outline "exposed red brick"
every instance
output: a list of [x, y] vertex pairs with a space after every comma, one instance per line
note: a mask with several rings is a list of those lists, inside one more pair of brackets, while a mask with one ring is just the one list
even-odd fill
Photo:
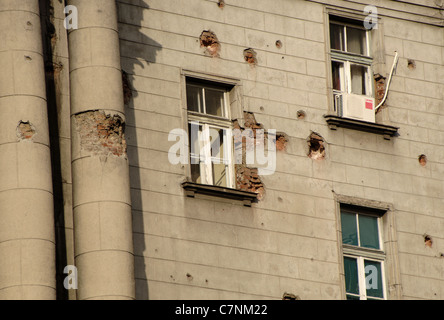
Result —
[[427, 163], [427, 156], [423, 154], [421, 154], [418, 159], [419, 162], [421, 166], [425, 166]]
[[[386, 78], [380, 75], [381, 74], [376, 74], [374, 78], [375, 80], [376, 96], [375, 94], [376, 101], [376, 105], [380, 105], [378, 104], [383, 100], [385, 93], [385, 86]], [[379, 108], [378, 111], [380, 110]]]
[[215, 33], [209, 30], [204, 30], [200, 36], [200, 43], [201, 47], [205, 47], [206, 48], [205, 53], [210, 56], [213, 57], [219, 57], [220, 48], [220, 44]]
[[257, 64], [257, 54], [254, 49], [250, 48], [244, 50], [244, 58], [246, 62], [253, 65]]
[[318, 134], [313, 132], [307, 140], [307, 141], [309, 148], [309, 152], [308, 156], [314, 160], [321, 160], [325, 158], [325, 152], [324, 139]]
[[124, 132], [124, 120], [118, 115], [108, 115], [101, 111], [89, 111], [76, 115], [77, 131], [80, 136], [80, 141], [82, 149], [90, 152], [95, 155], [105, 155], [126, 156], [126, 144]]
[[276, 150], [279, 151], [285, 151], [287, 147], [288, 139], [287, 135], [283, 133], [277, 133], [276, 136]]
[[17, 127], [17, 136], [19, 139], [20, 140], [28, 140], [32, 139], [36, 132], [34, 127], [33, 126], [29, 121], [27, 122], [20, 121], [20, 122]]

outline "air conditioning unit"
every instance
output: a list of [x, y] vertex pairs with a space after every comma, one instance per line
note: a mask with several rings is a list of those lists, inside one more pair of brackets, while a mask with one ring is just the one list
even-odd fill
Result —
[[361, 95], [349, 94], [335, 94], [334, 97], [335, 108], [337, 115], [341, 117], [355, 119], [368, 122], [375, 123], [375, 100], [376, 99]]

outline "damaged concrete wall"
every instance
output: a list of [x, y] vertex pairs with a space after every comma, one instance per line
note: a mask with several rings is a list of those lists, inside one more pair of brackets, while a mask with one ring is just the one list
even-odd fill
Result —
[[[375, 134], [346, 129], [330, 130], [322, 116], [331, 110], [327, 28], [324, 1], [224, 1], [223, 9], [217, 0], [190, 0], [183, 4], [160, 0], [146, 0], [139, 3], [118, 0], [122, 68], [128, 75], [132, 96], [126, 106], [126, 136], [130, 166], [133, 211], [137, 299], [251, 299], [264, 298], [281, 299], [286, 292], [304, 299], [341, 299], [345, 298], [337, 209], [338, 195], [352, 198], [365, 206], [367, 200], [390, 204], [392, 209], [384, 219], [383, 234], [387, 256], [387, 298], [443, 298], [444, 280], [439, 271], [442, 265], [444, 213], [442, 174], [443, 134], [442, 130], [443, 104], [442, 61], [443, 29], [435, 25], [434, 8], [419, 7], [428, 23], [418, 23], [414, 5], [407, 5], [413, 12], [400, 11], [398, 3], [384, 0], [377, 61], [379, 74], [387, 78], [395, 49], [400, 53], [400, 61], [386, 105], [377, 116], [399, 127], [400, 136], [388, 141]], [[181, 185], [188, 174], [188, 165], [171, 165], [168, 160], [168, 133], [175, 128], [186, 129], [186, 104], [183, 70], [238, 80], [241, 112], [254, 115], [253, 125], [277, 130], [277, 166], [274, 175], [261, 176], [246, 165], [236, 169], [241, 190], [264, 190], [266, 195], [249, 209], [237, 201], [205, 196], [187, 198]], [[218, 56], [211, 56], [199, 36], [211, 29], [220, 45]], [[360, 13], [370, 1], [352, 2], [334, 0], [337, 7]], [[246, 128], [250, 120], [244, 114], [240, 127]], [[427, 164], [418, 163], [421, 154], [427, 156]], [[408, 64], [408, 59], [414, 59], [416, 68]], [[434, 241], [425, 243], [424, 233]]]

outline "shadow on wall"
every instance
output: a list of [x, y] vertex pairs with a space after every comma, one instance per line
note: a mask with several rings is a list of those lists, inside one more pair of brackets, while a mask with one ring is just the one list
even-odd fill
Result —
[[[117, 1], [119, 15], [120, 43], [121, 53], [122, 75], [125, 105], [125, 113], [128, 119], [135, 119], [135, 109], [134, 100], [138, 95], [138, 91], [134, 87], [135, 75], [139, 68], [144, 69], [156, 61], [157, 52], [161, 50], [163, 46], [146, 35], [148, 29], [142, 27], [144, 12], [149, 9], [149, 5], [143, 0], [140, 0], [138, 5], [133, 5], [123, 2]], [[140, 177], [140, 170], [137, 159], [139, 158], [138, 149], [139, 144], [137, 140], [136, 130], [134, 123], [126, 124], [126, 135], [128, 148], [133, 148], [133, 152], [129, 156], [131, 196], [133, 219], [133, 225], [138, 225], [133, 234], [134, 251], [135, 259], [136, 299], [141, 300], [145, 300], [149, 299], [148, 277], [146, 273], [147, 268], [144, 256], [146, 250], [145, 241], [142, 240], [145, 234], [142, 211], [142, 201]], [[148, 91], [149, 87], [143, 90]]]

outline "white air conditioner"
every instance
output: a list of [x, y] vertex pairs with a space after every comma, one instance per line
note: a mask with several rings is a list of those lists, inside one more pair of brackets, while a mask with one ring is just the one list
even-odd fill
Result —
[[337, 115], [341, 117], [355, 119], [368, 122], [375, 123], [375, 100], [376, 99], [361, 95], [349, 94], [335, 94], [334, 97], [335, 108]]

